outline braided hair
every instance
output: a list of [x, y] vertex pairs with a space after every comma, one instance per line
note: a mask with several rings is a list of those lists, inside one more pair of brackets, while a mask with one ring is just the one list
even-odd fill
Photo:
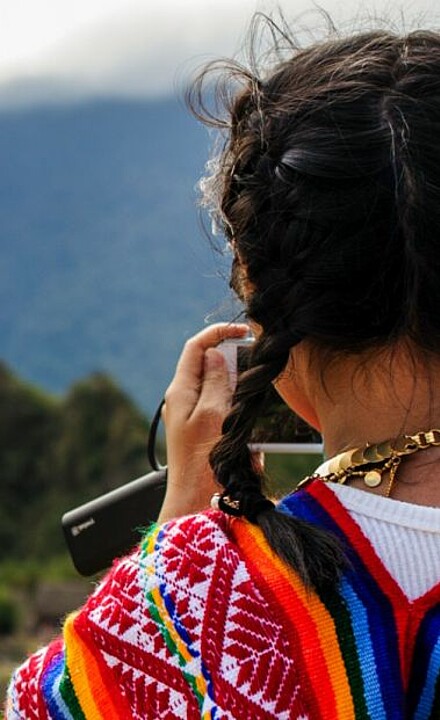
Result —
[[[267, 390], [286, 366], [291, 348], [306, 337], [324, 356], [360, 352], [389, 345], [404, 337], [426, 352], [440, 352], [440, 58], [440, 35], [419, 30], [403, 37], [380, 31], [344, 38], [334, 38], [302, 50], [291, 44], [288, 56], [263, 73], [231, 64], [222, 67], [231, 87], [223, 97], [225, 113], [221, 118], [198, 110], [207, 123], [226, 130], [226, 139], [205, 189], [205, 200], [223, 226], [235, 253], [233, 284], [241, 295], [239, 266], [244, 269], [249, 290], [244, 299], [248, 316], [263, 329], [252, 353], [249, 369], [240, 376], [231, 411], [224, 421], [222, 438], [211, 453], [211, 464], [223, 489], [220, 505], [226, 512], [242, 515], [260, 527], [274, 551], [295, 569], [309, 586], [318, 588], [336, 579], [345, 559], [335, 537], [277, 510], [263, 495], [261, 471], [254, 465], [247, 443]], [[192, 100], [201, 98], [203, 87], [212, 67], [194, 85]], [[272, 21], [266, 18], [274, 38], [277, 32]], [[279, 32], [285, 48], [286, 32]]]

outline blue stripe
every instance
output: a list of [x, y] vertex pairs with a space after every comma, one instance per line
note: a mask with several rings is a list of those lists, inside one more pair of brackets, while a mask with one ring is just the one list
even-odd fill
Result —
[[[365, 565], [361, 557], [351, 545], [343, 530], [321, 504], [304, 489], [290, 495], [282, 501], [280, 508], [285, 512], [327, 530], [337, 536], [346, 550], [348, 560], [350, 564], [344, 575], [368, 612], [368, 625], [377, 666], [386, 678], [387, 696], [390, 700], [387, 706], [389, 720], [401, 720], [405, 715], [405, 693], [400, 665], [398, 633], [395, 622], [393, 606], [381, 587]], [[322, 599], [325, 605], [326, 600], [323, 594]]]
[[440, 673], [440, 636], [434, 646], [434, 648], [429, 661], [426, 682], [422, 692], [421, 697], [413, 720], [427, 720], [430, 716], [432, 707], [434, 703], [436, 691], [436, 686]]
[[408, 695], [408, 709], [409, 717], [414, 717], [417, 708], [428, 677], [430, 659], [436, 644], [440, 636], [440, 623], [439, 604], [428, 611], [419, 628], [413, 652], [413, 658], [411, 670], [411, 678]]
[[50, 715], [51, 720], [72, 720], [72, 716], [59, 691], [59, 685], [64, 673], [65, 661], [64, 652], [61, 652], [52, 658], [43, 675], [41, 683], [42, 693]]
[[159, 589], [169, 616], [175, 629], [187, 647], [189, 651], [194, 658], [200, 658], [200, 652], [194, 648], [193, 648], [191, 639], [186, 629], [178, 617], [173, 600], [167, 592], [167, 589], [165, 583], [160, 583]]
[[347, 579], [343, 578], [340, 583], [339, 588], [344, 599], [351, 618], [352, 628], [356, 643], [364, 687], [364, 695], [370, 717], [376, 720], [387, 720], [387, 715], [384, 704], [380, 680], [378, 675], [374, 649], [371, 640], [368, 615], [362, 602]]

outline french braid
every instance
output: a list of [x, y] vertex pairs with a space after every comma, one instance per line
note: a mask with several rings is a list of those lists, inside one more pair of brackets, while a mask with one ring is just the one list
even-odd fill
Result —
[[[226, 113], [216, 120], [212, 111], [206, 121], [227, 132], [224, 146], [205, 185], [205, 203], [224, 228], [235, 252], [233, 286], [245, 302], [248, 316], [263, 328], [247, 371], [240, 377], [230, 415], [225, 419], [222, 438], [211, 454], [211, 464], [223, 489], [221, 505], [226, 512], [239, 513], [260, 526], [275, 551], [295, 568], [309, 584], [318, 587], [337, 575], [345, 559], [334, 537], [298, 522], [289, 520], [264, 499], [261, 472], [254, 466], [246, 445], [267, 389], [285, 367], [291, 347], [305, 338], [326, 357], [385, 347], [403, 337], [421, 350], [440, 354], [440, 83], [440, 35], [433, 32], [414, 32], [402, 38], [388, 32], [373, 32], [340, 39], [334, 37], [302, 50], [289, 41], [283, 26], [277, 66], [258, 72], [254, 65], [250, 70], [233, 63], [224, 67], [226, 82], [232, 79], [232, 87], [223, 96]], [[195, 86], [195, 100], [200, 99], [207, 71]], [[273, 39], [278, 32], [272, 20], [265, 19]], [[282, 55], [287, 45], [291, 56]]]

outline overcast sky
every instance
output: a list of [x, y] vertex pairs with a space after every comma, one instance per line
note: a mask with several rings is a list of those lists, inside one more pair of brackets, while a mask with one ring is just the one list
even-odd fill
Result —
[[[210, 57], [237, 52], [250, 18], [255, 9], [271, 11], [279, 4], [290, 18], [297, 18], [303, 11], [313, 9], [312, 0], [282, 0], [277, 3], [266, 0], [113, 0], [0, 0], [0, 98], [5, 102], [30, 102], [62, 96], [71, 97], [89, 95], [157, 96], [172, 92], [173, 86], [198, 64]], [[427, 0], [404, 0], [398, 3], [387, 0], [376, 0], [367, 3], [335, 0], [323, 0], [319, 4], [331, 13], [337, 24], [366, 13], [389, 17], [399, 24], [402, 13], [408, 26], [416, 24], [439, 27], [440, 23], [434, 13], [434, 3]], [[307, 16], [297, 23], [309, 24], [317, 21]]]

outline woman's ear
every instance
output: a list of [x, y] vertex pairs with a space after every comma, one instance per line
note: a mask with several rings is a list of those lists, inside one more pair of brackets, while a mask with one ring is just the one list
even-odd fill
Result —
[[274, 382], [274, 387], [289, 407], [317, 431], [321, 431], [321, 425], [316, 408], [314, 388], [317, 381], [312, 378], [314, 371], [310, 359], [310, 350], [309, 343], [305, 340], [291, 349], [288, 362], [285, 368]]

